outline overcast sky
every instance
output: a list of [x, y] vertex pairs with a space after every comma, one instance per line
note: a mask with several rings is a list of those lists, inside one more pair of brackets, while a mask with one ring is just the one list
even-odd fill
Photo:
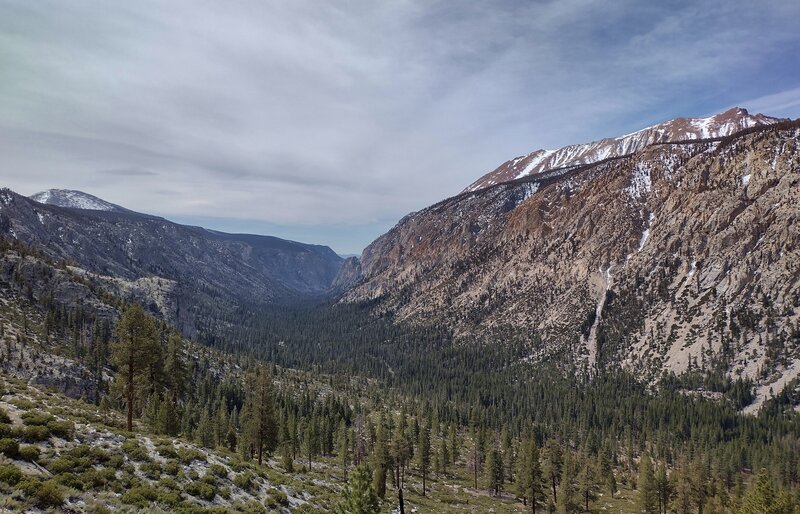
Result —
[[535, 2], [402, 0], [398, 1], [70, 0], [0, 0], [0, 183], [26, 195], [51, 187], [80, 189], [132, 209], [219, 229], [263, 233], [331, 246], [340, 253], [356, 253], [406, 214], [453, 194], [509, 158], [536, 150], [626, 133], [672, 117], [709, 115], [735, 105], [772, 115], [800, 117], [800, 1], [745, 0], [668, 2], [569, 0]]

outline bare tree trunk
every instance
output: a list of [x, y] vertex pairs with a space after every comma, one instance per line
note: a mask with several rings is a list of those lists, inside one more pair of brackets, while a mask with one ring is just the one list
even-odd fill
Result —
[[402, 486], [398, 490], [398, 494], [399, 506], [400, 514], [405, 514], [404, 507], [404, 503]]

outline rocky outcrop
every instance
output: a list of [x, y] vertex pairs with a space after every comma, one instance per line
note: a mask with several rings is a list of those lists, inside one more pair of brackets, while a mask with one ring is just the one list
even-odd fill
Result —
[[332, 287], [333, 291], [342, 292], [354, 287], [360, 278], [361, 274], [360, 259], [357, 257], [349, 257], [344, 260], [334, 281]]
[[460, 335], [481, 334], [489, 340], [523, 339], [529, 343], [532, 361], [557, 355], [588, 367], [621, 365], [646, 376], [721, 363], [733, 375], [749, 376], [764, 384], [800, 370], [800, 329], [800, 122], [787, 123], [747, 130], [723, 139], [651, 145], [631, 155], [574, 168], [545, 173], [450, 198], [407, 217], [362, 252], [360, 282], [344, 296], [343, 301], [373, 301], [379, 310], [405, 320], [448, 324]]

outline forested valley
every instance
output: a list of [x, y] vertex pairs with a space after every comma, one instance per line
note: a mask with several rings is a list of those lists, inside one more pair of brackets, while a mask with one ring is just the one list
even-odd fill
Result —
[[[318, 512], [398, 512], [442, 512], [558, 512], [795, 513], [800, 506], [800, 423], [791, 387], [769, 401], [756, 417], [738, 411], [751, 400], [751, 383], [726, 378], [711, 362], [679, 377], [673, 375], [655, 384], [643, 383], [619, 369], [605, 369], [592, 377], [562, 366], [525, 363], [526, 346], [511, 340], [499, 345], [455, 337], [442, 328], [404, 324], [370, 315], [369, 305], [339, 306], [323, 303], [240, 312], [240, 324], [223, 322], [217, 336], [191, 342], [138, 305], [122, 300], [29, 247], [13, 241], [3, 243], [4, 271], [0, 358], [3, 380], [0, 417], [0, 486], [5, 494], [3, 508], [80, 509], [103, 512], [110, 507], [187, 512], [267, 511]], [[52, 367], [53, 362], [74, 363], [76, 373], [28, 384], [20, 380], [41, 365]], [[48, 293], [64, 283], [87, 291], [82, 304], [61, 303]], [[66, 400], [50, 388], [78, 399]]]

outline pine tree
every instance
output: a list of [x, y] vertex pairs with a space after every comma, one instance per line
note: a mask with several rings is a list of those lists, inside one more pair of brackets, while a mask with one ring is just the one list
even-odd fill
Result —
[[223, 398], [221, 398], [217, 409], [217, 414], [215, 422], [215, 438], [217, 447], [226, 447], [226, 438], [230, 421], [227, 406]]
[[641, 457], [639, 465], [638, 484], [637, 486], [639, 494], [638, 503], [638, 508], [646, 514], [658, 514], [658, 495], [656, 483], [651, 460], [648, 454], [644, 453]]
[[170, 398], [167, 398], [160, 403], [156, 421], [156, 431], [162, 434], [166, 434], [174, 437], [180, 432], [180, 421], [177, 407]]
[[786, 496], [777, 494], [773, 482], [765, 468], [761, 469], [753, 483], [748, 489], [743, 499], [739, 514], [791, 514], [791, 500]]
[[[116, 339], [112, 347], [112, 361], [118, 369], [116, 382], [124, 389], [123, 396], [127, 411], [127, 430], [132, 432], [135, 405], [140, 399], [139, 385], [147, 378], [151, 369], [160, 363], [160, 349], [156, 327], [152, 318], [146, 314], [140, 306], [134, 304], [126, 308], [118, 324], [116, 332]], [[141, 389], [145, 392], [151, 388], [147, 385]]]
[[347, 481], [348, 467], [351, 462], [351, 439], [346, 425], [343, 420], [340, 424], [337, 434], [337, 438], [336, 449], [339, 462], [342, 467], [343, 477], [344, 481]]
[[455, 425], [450, 425], [449, 445], [450, 453], [452, 460], [452, 464], [455, 466], [460, 455], [460, 443]]
[[443, 476], [447, 475], [448, 466], [450, 461], [450, 455], [448, 447], [447, 442], [443, 436], [441, 441], [440, 446], [439, 456], [441, 468], [441, 473]]
[[232, 452], [236, 452], [237, 444], [238, 440], [235, 426], [233, 418], [229, 424], [225, 439], [227, 448]]
[[472, 416], [470, 422], [472, 429], [472, 444], [471, 453], [468, 460], [468, 464], [473, 473], [473, 486], [476, 490], [478, 487], [478, 477], [482, 463], [483, 453], [482, 428], [478, 410], [476, 407], [472, 412]]
[[373, 481], [373, 486], [379, 499], [384, 499], [386, 492], [386, 481], [389, 462], [389, 451], [384, 417], [382, 412], [377, 430], [375, 442], [372, 457]]
[[539, 449], [534, 437], [530, 437], [523, 444], [523, 450], [520, 456], [519, 463], [519, 471], [517, 474], [517, 483], [518, 491], [526, 502], [530, 502], [530, 505], [532, 514], [536, 514], [537, 507], [545, 503], [545, 478], [541, 466]]
[[247, 424], [248, 439], [255, 453], [259, 465], [262, 465], [264, 452], [269, 453], [275, 450], [277, 446], [278, 430], [275, 413], [273, 384], [268, 372], [265, 368], [261, 367], [256, 377], [251, 377], [250, 381], [251, 387], [247, 400], [248, 426]]
[[581, 454], [579, 461], [581, 468], [578, 475], [578, 488], [583, 501], [585, 511], [589, 512], [589, 504], [597, 499], [598, 488], [598, 476], [597, 471], [592, 462], [586, 454]]
[[485, 475], [487, 488], [492, 495], [499, 496], [502, 487], [503, 467], [502, 457], [500, 452], [494, 444], [493, 446], [487, 453], [487, 459], [485, 469]]
[[172, 402], [175, 404], [184, 396], [188, 379], [188, 369], [185, 361], [183, 339], [176, 333], [172, 333], [169, 338], [167, 348], [167, 352], [164, 365], [164, 369]]
[[705, 461], [702, 457], [698, 457], [693, 461], [691, 468], [691, 476], [692, 496], [697, 512], [702, 513], [708, 493], [707, 489], [709, 477], [708, 476], [708, 469]]
[[670, 485], [665, 466], [663, 462], [659, 464], [655, 477], [656, 490], [659, 507], [659, 513], [666, 514], [668, 509], [671, 495]]
[[617, 485], [614, 470], [611, 464], [611, 460], [608, 455], [607, 451], [603, 450], [598, 454], [598, 471], [605, 487], [609, 494], [613, 498], [617, 491]]
[[510, 483], [514, 482], [515, 463], [516, 455], [513, 441], [507, 429], [505, 427], [501, 435], [502, 447], [502, 454], [504, 465], [504, 481]]
[[576, 484], [578, 472], [578, 464], [570, 451], [566, 451], [563, 455], [562, 470], [560, 481], [560, 489], [556, 505], [559, 514], [569, 514], [579, 512], [581, 508], [580, 496]]
[[431, 460], [431, 428], [429, 424], [426, 424], [419, 432], [419, 439], [417, 453], [417, 465], [422, 476], [423, 496], [426, 496], [426, 480], [430, 470]]
[[294, 471], [294, 463], [293, 454], [290, 441], [283, 441], [280, 445], [281, 462], [284, 469], [288, 474]]
[[545, 473], [549, 482], [549, 487], [551, 488], [553, 504], [557, 504], [558, 500], [557, 489], [562, 472], [563, 458], [562, 448], [556, 440], [550, 439], [547, 443], [545, 451]]
[[195, 432], [195, 441], [200, 445], [207, 448], [214, 448], [216, 441], [215, 442], [213, 423], [207, 406], [202, 413]]
[[671, 488], [674, 492], [674, 496], [672, 502], [672, 507], [676, 514], [692, 514], [692, 494], [690, 478], [685, 469], [682, 466], [673, 471], [670, 477], [672, 483]]
[[407, 421], [405, 413], [401, 413], [398, 423], [395, 428], [395, 432], [392, 443], [392, 458], [395, 468], [395, 475], [394, 479], [396, 488], [403, 488], [404, 476], [405, 470], [408, 464], [411, 454], [411, 443], [409, 439]]
[[317, 420], [312, 417], [305, 425], [303, 433], [303, 442], [302, 447], [307, 459], [308, 469], [312, 469], [312, 459], [319, 454], [319, 445]]
[[379, 511], [379, 500], [372, 486], [371, 476], [371, 472], [369, 468], [366, 464], [362, 464], [355, 469], [350, 479], [344, 489], [342, 497], [333, 511], [337, 514], [377, 514]]

